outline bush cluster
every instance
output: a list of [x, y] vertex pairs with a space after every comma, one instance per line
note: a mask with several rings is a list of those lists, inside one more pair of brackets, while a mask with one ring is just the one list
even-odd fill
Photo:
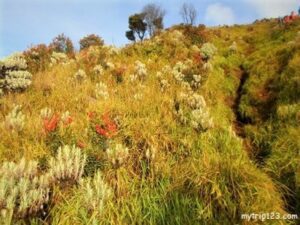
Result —
[[25, 56], [20, 53], [15, 53], [10, 56], [9, 56], [0, 62], [0, 88], [2, 93], [8, 91], [23, 91], [28, 88], [31, 84], [32, 74], [26, 70], [27, 68], [27, 63], [24, 57]]
[[8, 162], [4, 162], [0, 169], [0, 221], [5, 222], [5, 224], [13, 224], [14, 219], [27, 218], [42, 213], [42, 215], [46, 213], [46, 205], [50, 200], [50, 191], [55, 183], [67, 183], [71, 184], [79, 182], [82, 176], [86, 160], [86, 155], [80, 152], [82, 151], [75, 147], [65, 146], [58, 149], [57, 155], [49, 160], [49, 168], [46, 172], [39, 171], [38, 164], [36, 161], [27, 161], [23, 158], [19, 163]]

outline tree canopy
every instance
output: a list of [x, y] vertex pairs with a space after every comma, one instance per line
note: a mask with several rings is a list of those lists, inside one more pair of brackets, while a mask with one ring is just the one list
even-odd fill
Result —
[[145, 14], [143, 13], [139, 13], [141, 14], [135, 14], [130, 16], [129, 19], [129, 28], [130, 30], [126, 32], [126, 36], [129, 40], [134, 41], [135, 41], [137, 37], [142, 41], [144, 39], [146, 30], [147, 30], [147, 24], [145, 21]]
[[88, 35], [82, 38], [79, 43], [80, 45], [80, 50], [82, 50], [90, 47], [91, 46], [103, 46], [104, 44], [104, 42], [102, 38], [97, 35], [93, 34], [89, 34], [91, 35]]
[[74, 47], [72, 42], [70, 38], [64, 35], [64, 33], [60, 34], [52, 40], [52, 41], [49, 46], [52, 49], [57, 52], [60, 52], [68, 54], [73, 54], [74, 52]]

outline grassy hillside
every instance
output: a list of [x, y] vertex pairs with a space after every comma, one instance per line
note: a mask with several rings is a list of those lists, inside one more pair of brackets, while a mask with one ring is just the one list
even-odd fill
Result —
[[[275, 20], [241, 26], [210, 28], [177, 26], [163, 32], [152, 39], [119, 49], [107, 46], [90, 48], [79, 53], [74, 57], [33, 49], [24, 53], [32, 77], [30, 85], [25, 85], [30, 76], [22, 77], [22, 83], [11, 85], [10, 89], [4, 89], [15, 76], [3, 82], [3, 93], [0, 99], [0, 196], [1, 224], [214, 224], [299, 224], [298, 220], [242, 220], [241, 215], [245, 213], [278, 213], [282, 215], [300, 213], [300, 131], [299, 127], [300, 53], [300, 21], [280, 26]], [[6, 67], [8, 75], [23, 60], [22, 56], [15, 56], [11, 67], [11, 58], [2, 61], [2, 78]]]

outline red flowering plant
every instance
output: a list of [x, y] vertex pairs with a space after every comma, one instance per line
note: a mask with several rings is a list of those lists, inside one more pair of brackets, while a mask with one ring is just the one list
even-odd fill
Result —
[[59, 121], [60, 121], [60, 116], [57, 114], [55, 114], [49, 118], [44, 118], [43, 121], [44, 132], [47, 134], [55, 132], [57, 130]]
[[55, 152], [62, 143], [67, 143], [71, 141], [69, 140], [73, 140], [73, 134], [71, 129], [70, 128], [71, 123], [72, 125], [73, 119], [68, 111], [65, 112], [60, 115], [57, 113], [52, 114], [52, 110], [48, 110], [48, 112], [46, 111], [41, 115], [43, 130], [43, 132], [45, 136], [45, 141], [49, 148]]
[[81, 140], [77, 140], [76, 145], [78, 147], [81, 149], [87, 148], [86, 147], [86, 143], [85, 142]]
[[89, 119], [90, 120], [96, 119], [95, 118], [96, 116], [96, 112], [90, 111], [87, 113], [87, 115]]
[[61, 138], [58, 131], [59, 131], [59, 123], [61, 118], [60, 117], [58, 114], [53, 114], [52, 116], [43, 118], [43, 131], [46, 136], [46, 143], [53, 152], [55, 153], [55, 152], [61, 144], [62, 143]]
[[102, 116], [96, 116], [98, 115], [94, 112], [89, 112], [88, 115], [90, 122], [90, 135], [92, 136], [92, 140], [93, 144], [102, 148], [103, 149], [105, 149], [107, 145], [107, 140], [111, 139], [117, 135], [118, 131], [118, 127], [116, 123], [111, 117], [111, 116], [108, 112], [103, 114]]

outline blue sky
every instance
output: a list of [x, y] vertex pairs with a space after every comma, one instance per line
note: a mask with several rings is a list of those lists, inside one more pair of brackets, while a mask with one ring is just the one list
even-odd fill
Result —
[[164, 0], [159, 1], [143, 0], [0, 0], [0, 57], [8, 55], [15, 51], [22, 51], [32, 45], [43, 43], [49, 44], [52, 39], [60, 33], [64, 33], [71, 38], [78, 49], [78, 41], [85, 35], [93, 33], [97, 34], [103, 38], [107, 44], [114, 44], [117, 46], [122, 46], [128, 42], [124, 34], [128, 26], [128, 16], [132, 14], [140, 11], [145, 4], [154, 2], [161, 5], [167, 12], [164, 23], [166, 27], [183, 22], [179, 14], [180, 6], [185, 2], [192, 3], [198, 11], [199, 16], [196, 23], [203, 23], [209, 26], [222, 24], [247, 23], [253, 22], [257, 18], [282, 16], [289, 13], [293, 10], [297, 10], [300, 5], [300, 0], [222, 0], [218, 1], [200, 0]]

